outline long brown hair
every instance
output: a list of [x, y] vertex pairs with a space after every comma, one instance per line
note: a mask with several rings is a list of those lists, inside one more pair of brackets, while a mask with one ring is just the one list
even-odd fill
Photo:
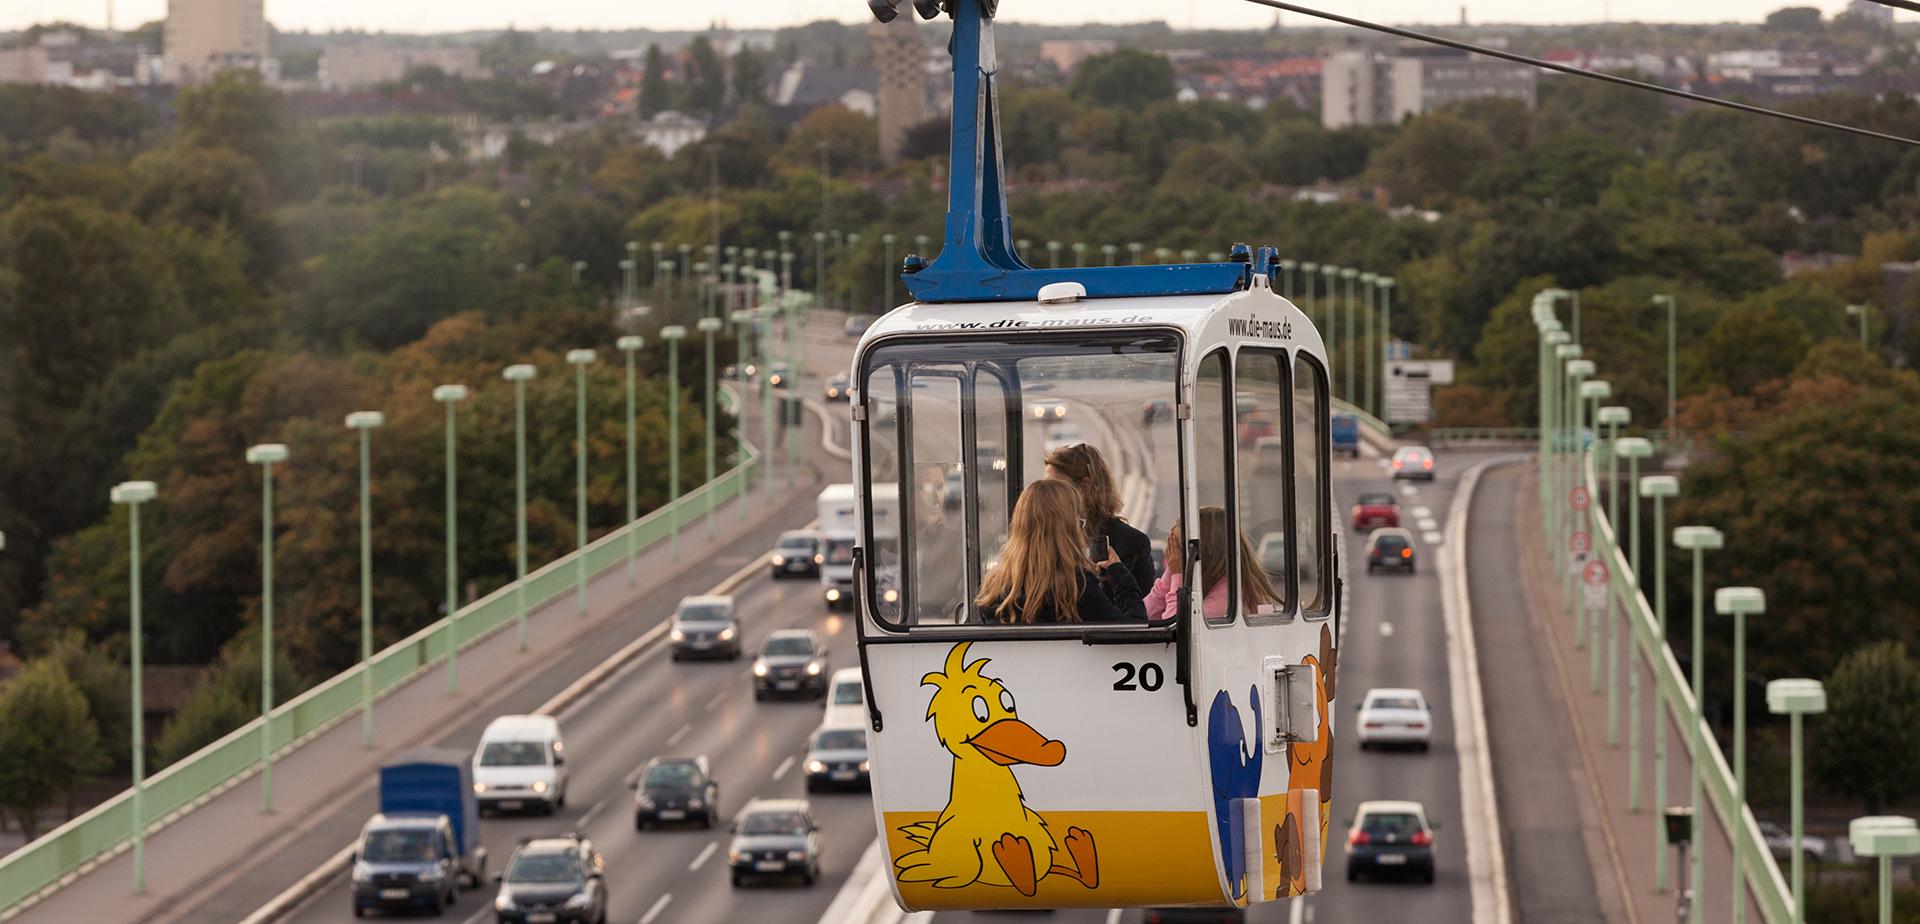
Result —
[[1261, 604], [1279, 605], [1281, 600], [1259, 560], [1257, 551], [1249, 540], [1230, 528], [1226, 510], [1219, 506], [1204, 506], [1199, 511], [1199, 535], [1201, 547], [1201, 587], [1203, 595], [1228, 578], [1228, 557], [1223, 550], [1236, 549], [1240, 559], [1242, 608], [1244, 612], [1254, 613]]
[[1079, 490], [1066, 482], [1044, 479], [1027, 486], [1016, 503], [1010, 519], [1009, 532], [997, 564], [983, 576], [975, 602], [980, 608], [997, 608], [1000, 621], [1032, 624], [1041, 610], [1050, 606], [1058, 622], [1079, 622], [1077, 607], [1082, 574], [1092, 567], [1082, 546], [1084, 534], [1079, 524], [1082, 502]]
[[1111, 472], [1099, 450], [1087, 443], [1078, 443], [1053, 450], [1044, 457], [1044, 463], [1072, 482], [1079, 490], [1089, 529], [1097, 532], [1108, 519], [1119, 515], [1121, 505]]

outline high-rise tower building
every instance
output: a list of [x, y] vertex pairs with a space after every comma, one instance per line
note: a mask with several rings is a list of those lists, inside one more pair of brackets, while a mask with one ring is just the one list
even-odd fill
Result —
[[164, 36], [164, 52], [168, 77], [175, 82], [186, 84], [204, 82], [220, 71], [234, 68], [260, 70], [268, 59], [268, 33], [263, 0], [169, 0]]
[[927, 54], [913, 15], [907, 12], [886, 25], [876, 22], [869, 25], [869, 36], [874, 65], [878, 73], [877, 112], [880, 155], [885, 164], [897, 162], [907, 129], [928, 119], [926, 71]]

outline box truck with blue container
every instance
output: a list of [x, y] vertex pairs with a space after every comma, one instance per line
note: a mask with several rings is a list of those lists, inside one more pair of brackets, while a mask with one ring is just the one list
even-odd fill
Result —
[[425, 909], [437, 915], [457, 900], [461, 879], [474, 887], [485, 881], [486, 851], [480, 844], [477, 807], [468, 752], [450, 749], [423, 749], [402, 754], [384, 763], [379, 772], [379, 812], [364, 825], [352, 859], [352, 912], [357, 918], [369, 910]]

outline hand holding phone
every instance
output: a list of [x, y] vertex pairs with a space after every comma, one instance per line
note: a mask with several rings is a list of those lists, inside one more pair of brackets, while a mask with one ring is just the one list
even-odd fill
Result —
[[1090, 560], [1098, 565], [1104, 566], [1117, 560], [1112, 552], [1108, 538], [1104, 535], [1097, 535], [1090, 540], [1088, 547], [1088, 555]]

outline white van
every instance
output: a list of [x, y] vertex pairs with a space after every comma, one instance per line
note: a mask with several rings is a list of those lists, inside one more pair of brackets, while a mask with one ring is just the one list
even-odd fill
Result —
[[540, 715], [511, 715], [495, 718], [486, 728], [473, 758], [473, 785], [481, 810], [513, 811], [537, 806], [549, 814], [564, 807], [568, 777], [564, 744], [555, 717]]
[[856, 666], [835, 671], [832, 675], [824, 702], [825, 712], [821, 728], [863, 727], [867, 721], [862, 670]]

